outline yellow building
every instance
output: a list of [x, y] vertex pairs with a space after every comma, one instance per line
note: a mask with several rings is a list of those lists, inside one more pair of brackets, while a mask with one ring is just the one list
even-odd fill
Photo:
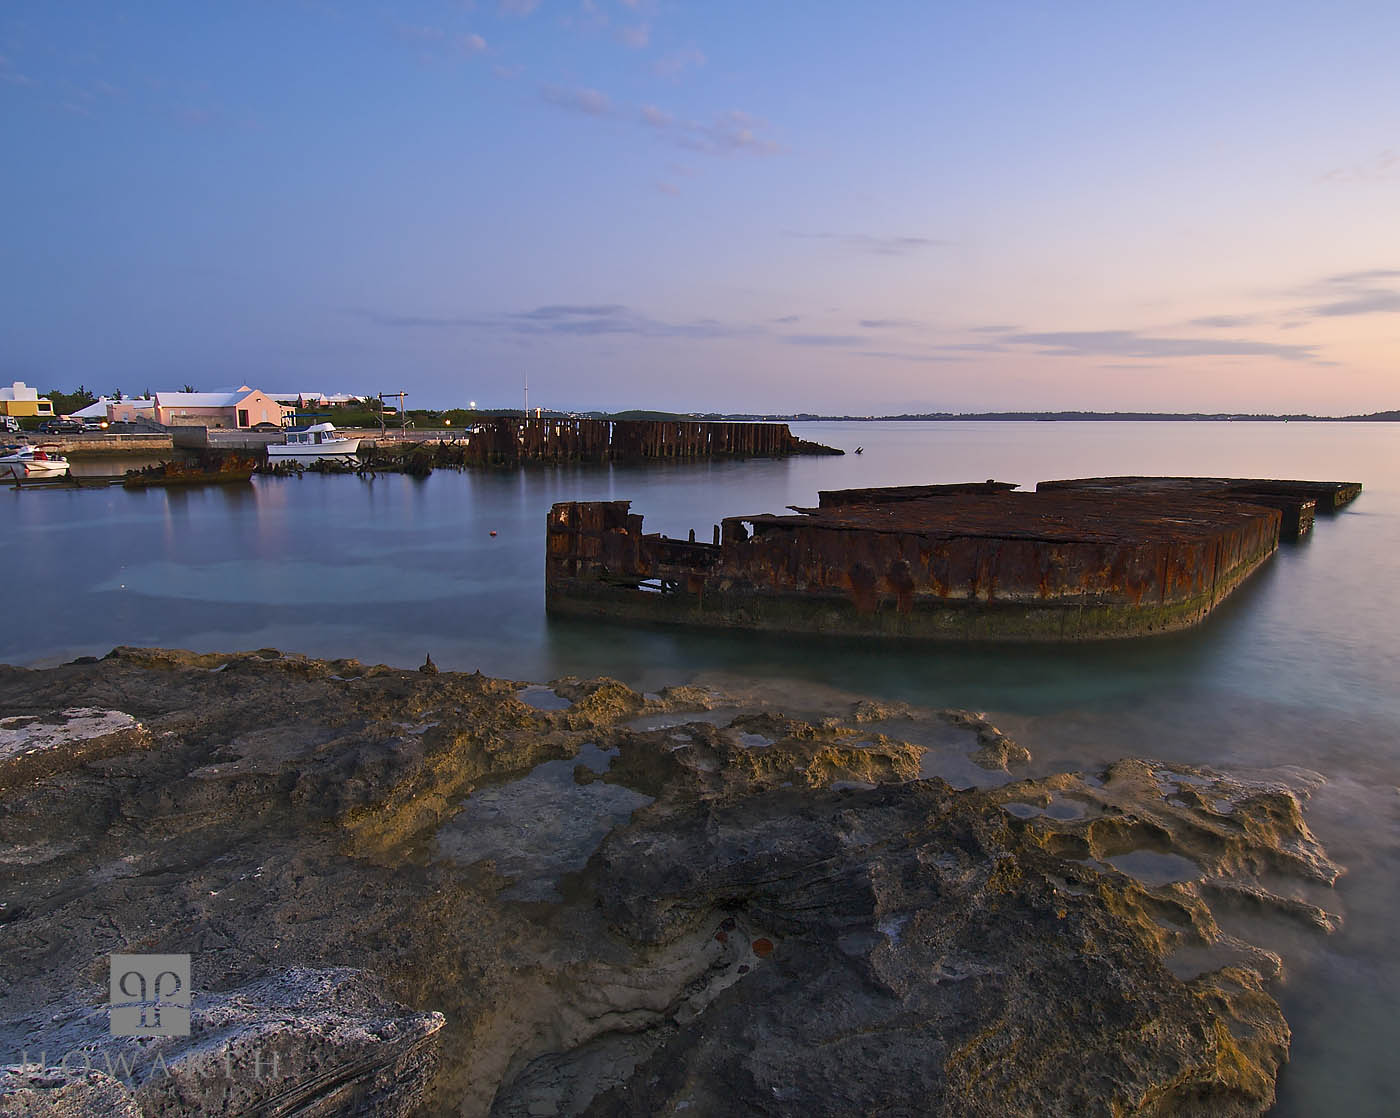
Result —
[[0, 415], [7, 415], [19, 417], [31, 417], [36, 416], [53, 417], [52, 401], [46, 398], [40, 398], [36, 389], [26, 385], [21, 381], [16, 381], [9, 387], [0, 388]]

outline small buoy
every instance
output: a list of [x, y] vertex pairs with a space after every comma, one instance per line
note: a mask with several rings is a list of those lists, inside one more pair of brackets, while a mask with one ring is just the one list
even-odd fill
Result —
[[492, 530], [488, 533], [491, 537], [495, 537], [497, 534], [496, 530]]
[[774, 947], [773, 943], [768, 939], [764, 937], [760, 937], [752, 942], [751, 947], [753, 954], [760, 958], [765, 958], [772, 954]]

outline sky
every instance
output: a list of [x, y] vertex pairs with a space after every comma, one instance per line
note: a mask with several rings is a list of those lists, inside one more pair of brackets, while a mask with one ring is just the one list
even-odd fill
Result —
[[101, 391], [252, 386], [271, 391], [408, 392], [408, 407], [521, 405], [557, 408], [850, 414], [1031, 409], [1358, 413], [1400, 407], [1400, 4], [1381, 2], [943, 2], [788, 0], [142, 0], [0, 1], [0, 382]]

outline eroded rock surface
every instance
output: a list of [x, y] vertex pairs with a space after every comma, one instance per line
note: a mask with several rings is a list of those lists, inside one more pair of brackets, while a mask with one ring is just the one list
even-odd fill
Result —
[[[325, 1071], [295, 1103], [305, 1111], [461, 1114], [1260, 1114], [1269, 1106], [1290, 1033], [1266, 984], [1283, 963], [1256, 931], [1279, 919], [1322, 935], [1336, 925], [1324, 894], [1338, 873], [1302, 818], [1308, 774], [1250, 781], [1146, 761], [1124, 761], [1106, 770], [960, 790], [931, 775], [915, 729], [989, 770], [1025, 763], [1029, 754], [981, 715], [862, 701], [822, 716], [796, 717], [689, 686], [644, 697], [615, 680], [556, 680], [546, 688], [462, 673], [406, 671], [263, 652], [225, 656], [120, 648], [105, 660], [43, 671], [0, 668], [0, 718], [24, 721], [54, 711], [119, 711], [142, 731], [96, 751], [55, 743], [47, 764], [0, 789], [0, 1063], [19, 1061], [11, 1046], [103, 1052], [108, 952], [192, 953], [196, 996], [191, 1049], [171, 1044], [167, 1062], [232, 1059], [277, 1041]], [[138, 1075], [68, 1083], [32, 1066], [0, 1076], [0, 1115], [43, 1092], [127, 1091], [141, 1113], [220, 1113], [211, 1096]]]

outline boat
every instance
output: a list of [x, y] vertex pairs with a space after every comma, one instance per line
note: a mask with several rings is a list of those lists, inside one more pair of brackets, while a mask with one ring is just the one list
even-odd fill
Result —
[[16, 481], [66, 478], [70, 468], [67, 457], [41, 446], [15, 445], [2, 448], [4, 453], [0, 455], [0, 477], [7, 476]]
[[288, 462], [307, 464], [319, 461], [354, 463], [361, 439], [357, 437], [346, 437], [338, 434], [332, 423], [326, 422], [307, 426], [287, 428], [284, 444], [272, 444], [266, 447], [269, 463], [273, 465]]
[[257, 465], [256, 459], [233, 455], [216, 464], [167, 461], [142, 469], [127, 471], [122, 483], [126, 488], [164, 487], [209, 484], [229, 484], [249, 482]]

